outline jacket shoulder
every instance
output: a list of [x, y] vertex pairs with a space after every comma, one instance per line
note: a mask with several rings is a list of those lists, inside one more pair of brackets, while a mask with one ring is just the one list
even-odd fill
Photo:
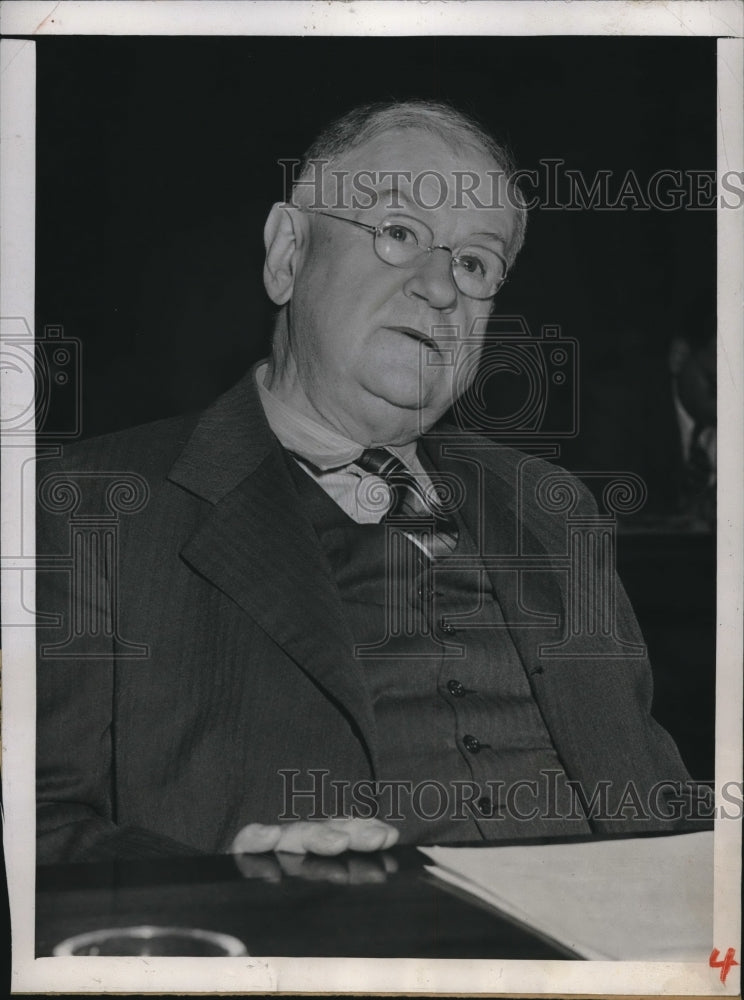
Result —
[[[199, 418], [199, 413], [193, 413], [136, 426], [120, 431], [87, 439], [64, 446], [62, 453], [53, 457], [49, 464], [62, 471], [74, 472], [116, 471], [140, 473], [148, 478], [156, 478], [165, 475], [187, 443]], [[47, 467], [47, 462], [43, 462], [42, 468]]]

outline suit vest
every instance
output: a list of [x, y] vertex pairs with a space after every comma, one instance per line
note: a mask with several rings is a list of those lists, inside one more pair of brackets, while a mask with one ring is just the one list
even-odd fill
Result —
[[401, 839], [418, 843], [586, 834], [592, 831], [567, 784], [567, 777], [531, 690], [528, 678], [468, 529], [460, 518], [456, 557], [472, 562], [472, 568], [447, 569], [446, 557], [433, 565], [399, 529], [387, 524], [356, 524], [294, 460], [288, 461], [304, 508], [320, 541], [342, 601], [375, 716], [378, 739], [378, 817], [400, 827]]

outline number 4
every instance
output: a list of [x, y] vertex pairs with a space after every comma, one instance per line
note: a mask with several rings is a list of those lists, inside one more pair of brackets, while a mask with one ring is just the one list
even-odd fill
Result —
[[712, 968], [720, 968], [720, 981], [725, 984], [728, 973], [733, 966], [737, 966], [740, 964], [734, 960], [735, 952], [735, 948], [728, 948], [725, 957], [719, 961], [719, 949], [713, 949], [709, 959], [709, 966]]

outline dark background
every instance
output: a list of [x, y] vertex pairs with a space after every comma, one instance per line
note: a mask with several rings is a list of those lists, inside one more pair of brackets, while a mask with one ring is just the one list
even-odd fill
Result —
[[[89, 436], [202, 406], [239, 377], [249, 363], [265, 352], [271, 313], [261, 282], [263, 222], [270, 204], [284, 196], [279, 157], [299, 157], [321, 126], [362, 101], [416, 96], [451, 100], [487, 123], [510, 145], [521, 168], [537, 168], [541, 159], [558, 158], [590, 179], [599, 170], [613, 170], [613, 190], [631, 169], [643, 184], [657, 169], [715, 170], [715, 41], [711, 39], [570, 38], [219, 38], [57, 38], [38, 41], [38, 327], [55, 322], [84, 343], [83, 434]], [[523, 315], [536, 335], [545, 323], [580, 341], [581, 434], [563, 450], [569, 465], [638, 470], [649, 481], [650, 503], [665, 501], [655, 468], [664, 462], [658, 395], [666, 386], [666, 348], [672, 334], [709, 335], [715, 326], [715, 211], [569, 211], [537, 209], [530, 213], [529, 240], [497, 303], [498, 313]]]
[[[317, 131], [333, 117], [364, 101], [421, 97], [449, 100], [483, 120], [510, 146], [520, 167], [534, 170], [546, 158], [558, 158], [590, 180], [600, 169], [613, 171], [612, 190], [631, 169], [643, 184], [656, 170], [713, 171], [716, 166], [716, 40], [688, 38], [64, 38], [38, 39], [37, 157], [37, 330], [54, 323], [82, 342], [82, 435], [95, 435], [203, 406], [238, 379], [249, 364], [266, 353], [272, 311], [261, 282], [263, 221], [270, 205], [285, 196], [278, 158], [299, 158]], [[526, 246], [497, 301], [498, 314], [523, 316], [536, 336], [544, 324], [557, 324], [580, 344], [580, 433], [562, 444], [561, 462], [574, 469], [630, 470], [642, 475], [649, 489], [647, 512], [671, 511], [676, 429], [667, 364], [668, 341], [678, 333], [701, 341], [715, 332], [715, 210], [532, 210]], [[712, 776], [715, 567], [711, 540], [660, 541], [649, 538], [620, 549], [620, 562], [655, 662], [658, 717], [673, 731], [696, 777]]]

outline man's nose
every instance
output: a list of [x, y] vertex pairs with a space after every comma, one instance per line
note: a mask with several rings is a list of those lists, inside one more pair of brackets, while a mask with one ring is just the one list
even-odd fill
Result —
[[436, 247], [429, 251], [415, 267], [404, 286], [405, 293], [412, 297], [423, 299], [433, 308], [443, 311], [452, 311], [457, 303], [458, 290], [453, 278], [452, 269], [452, 256], [448, 247]]

